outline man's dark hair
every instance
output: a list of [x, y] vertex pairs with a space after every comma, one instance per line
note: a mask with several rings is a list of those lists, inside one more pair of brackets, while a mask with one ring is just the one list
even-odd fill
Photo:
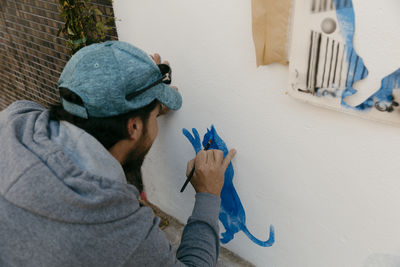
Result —
[[[50, 108], [49, 119], [59, 121], [63, 120], [71, 123], [84, 130], [95, 138], [108, 150], [119, 141], [129, 137], [127, 126], [127, 123], [130, 118], [138, 117], [142, 120], [144, 128], [143, 134], [146, 134], [147, 123], [150, 113], [154, 110], [157, 105], [158, 101], [154, 100], [153, 102], [142, 108], [120, 115], [104, 118], [98, 118], [90, 117], [87, 119], [81, 118], [65, 111], [61, 104], [53, 105]], [[143, 190], [142, 175], [140, 167], [142, 162], [132, 164], [132, 162], [122, 165], [128, 182], [134, 185], [141, 193]], [[68, 101], [79, 105], [83, 105], [83, 101], [78, 95], [66, 88], [60, 88], [60, 96]]]
[[[108, 150], [119, 141], [129, 137], [129, 134], [127, 128], [127, 123], [130, 118], [139, 117], [143, 122], [144, 126], [146, 126], [149, 116], [156, 106], [159, 101], [155, 100], [148, 105], [142, 108], [120, 115], [103, 118], [98, 118], [90, 117], [87, 119], [81, 118], [65, 111], [61, 104], [53, 105], [50, 108], [50, 120], [55, 120], [59, 121], [64, 120], [71, 123], [84, 130], [94, 137]], [[61, 97], [68, 101], [79, 105], [83, 105], [83, 101], [78, 95], [66, 88], [60, 88], [60, 93]]]

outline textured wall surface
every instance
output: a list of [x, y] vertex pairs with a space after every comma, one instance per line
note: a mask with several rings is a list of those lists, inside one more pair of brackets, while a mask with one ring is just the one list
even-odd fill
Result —
[[[58, 0], [2, 0], [0, 3], [0, 110], [4, 108], [14, 101], [22, 99], [34, 100], [46, 106], [58, 101], [57, 82], [63, 68], [69, 57], [68, 51], [65, 45], [66, 40], [61, 37], [56, 36], [58, 30], [62, 25], [62, 21], [59, 16], [58, 4]], [[98, 0], [93, 2], [102, 12], [105, 18], [114, 14], [110, 1], [106, 0]], [[115, 28], [110, 34], [109, 39], [117, 39]]]
[[[246, 212], [247, 226], [252, 233], [262, 239], [266, 239], [269, 225], [274, 225], [276, 238], [274, 246], [266, 248], [255, 245], [241, 231], [226, 247], [258, 266], [297, 267], [378, 267], [400, 267], [400, 229], [400, 188], [399, 167], [400, 129], [298, 102], [285, 94], [288, 83], [288, 67], [274, 65], [257, 68], [251, 32], [251, 1], [233, 0], [205, 1], [185, 0], [116, 0], [114, 4], [119, 38], [137, 45], [150, 53], [158, 52], [171, 63], [173, 70], [173, 81], [180, 89], [184, 100], [182, 109], [159, 120], [159, 135], [145, 162], [145, 184], [150, 200], [167, 212], [184, 222], [191, 213], [194, 191], [190, 186], [182, 195], [179, 191], [185, 179], [186, 162], [194, 156], [193, 149], [181, 132], [182, 128], [197, 128], [202, 136], [212, 123], [228, 146], [239, 150], [232, 165], [235, 170], [234, 183]], [[367, 8], [357, 22], [368, 25], [378, 15], [374, 7]], [[360, 35], [357, 44], [366, 36]], [[382, 59], [379, 64], [386, 64]]]

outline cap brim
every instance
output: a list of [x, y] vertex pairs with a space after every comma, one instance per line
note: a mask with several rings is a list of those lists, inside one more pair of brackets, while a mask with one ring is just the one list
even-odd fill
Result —
[[168, 108], [172, 110], [179, 110], [182, 105], [182, 97], [180, 93], [178, 91], [171, 87], [165, 84], [162, 83], [157, 86], [164, 87], [157, 90], [157, 94], [156, 99]]

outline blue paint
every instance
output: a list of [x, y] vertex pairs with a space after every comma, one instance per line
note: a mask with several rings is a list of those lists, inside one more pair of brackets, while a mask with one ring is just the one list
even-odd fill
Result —
[[[352, 0], [334, 0], [336, 8], [336, 13], [342, 35], [345, 40], [347, 49], [346, 54], [346, 61], [348, 65], [348, 78], [346, 84], [346, 88], [342, 94], [341, 103], [344, 107], [353, 108], [359, 110], [369, 110], [378, 102], [391, 104], [393, 100], [393, 90], [400, 88], [400, 67], [398, 70], [387, 76], [382, 81], [381, 86], [378, 91], [358, 106], [354, 107], [347, 104], [344, 100], [345, 97], [355, 94], [358, 91], [353, 88], [353, 84], [358, 81], [365, 78], [368, 74], [368, 71], [365, 66], [362, 59], [358, 55], [354, 49], [353, 42], [355, 27], [354, 11], [353, 7]], [[393, 110], [385, 110], [389, 112]]]
[[[230, 163], [225, 173], [225, 178], [224, 185], [221, 192], [221, 206], [219, 215], [219, 219], [227, 232], [222, 233], [221, 243], [225, 244], [232, 240], [235, 234], [241, 230], [245, 233], [248, 238], [258, 245], [265, 247], [269, 247], [274, 244], [275, 238], [274, 228], [271, 224], [270, 228], [269, 239], [266, 241], [262, 241], [253, 236], [246, 227], [246, 219], [245, 212], [238, 195], [234, 187], [233, 182], [234, 171], [232, 163]], [[228, 151], [226, 144], [218, 135], [213, 125], [212, 124], [211, 130], [207, 129], [207, 132], [204, 136], [202, 144], [200, 138], [198, 131], [194, 128], [192, 129], [193, 135], [186, 129], [183, 129], [183, 133], [191, 143], [196, 153], [197, 154], [207, 143], [211, 138], [212, 142], [209, 149], [217, 149], [223, 151], [224, 157], [227, 155]]]

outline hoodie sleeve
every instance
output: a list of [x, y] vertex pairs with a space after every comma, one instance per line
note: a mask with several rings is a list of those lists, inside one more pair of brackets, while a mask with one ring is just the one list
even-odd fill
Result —
[[175, 255], [172, 247], [165, 235], [158, 226], [159, 222], [159, 218], [155, 218], [146, 238], [134, 252], [129, 257], [124, 266], [215, 266], [216, 264], [219, 252], [219, 238], [218, 217], [220, 206], [220, 198], [216, 196], [206, 193], [197, 193], [194, 208], [192, 214], [189, 218], [187, 224], [184, 228], [180, 245], [176, 255]]
[[216, 264], [219, 253], [219, 237], [218, 216], [220, 208], [220, 197], [206, 193], [197, 193], [195, 204], [191, 217], [189, 217], [187, 224], [184, 229], [180, 245], [177, 252], [177, 258], [188, 266], [215, 266]]

